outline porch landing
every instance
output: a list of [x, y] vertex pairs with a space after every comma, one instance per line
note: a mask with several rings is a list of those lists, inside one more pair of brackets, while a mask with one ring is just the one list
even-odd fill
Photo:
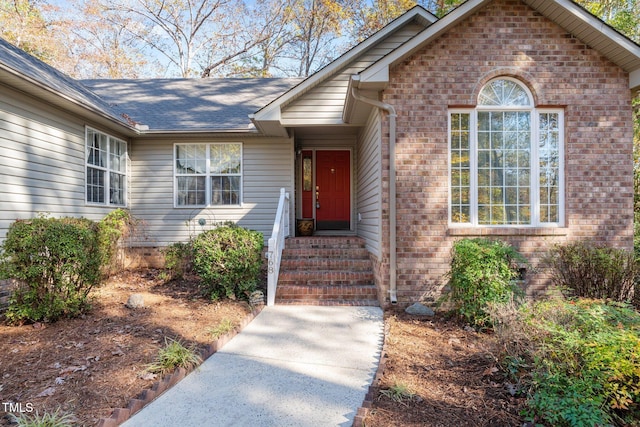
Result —
[[276, 295], [276, 304], [281, 305], [379, 306], [371, 261], [363, 239], [355, 236], [314, 236], [289, 238], [285, 242]]

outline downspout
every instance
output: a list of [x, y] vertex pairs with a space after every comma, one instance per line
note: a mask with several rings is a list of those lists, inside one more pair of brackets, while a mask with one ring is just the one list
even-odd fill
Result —
[[388, 112], [389, 116], [389, 156], [390, 160], [389, 205], [389, 214], [390, 230], [389, 234], [390, 246], [390, 302], [397, 305], [397, 284], [396, 280], [397, 270], [397, 263], [396, 220], [396, 167], [395, 163], [396, 151], [396, 120], [397, 116], [395, 108], [390, 104], [382, 102], [378, 100], [367, 98], [361, 95], [356, 88], [352, 86], [352, 96], [357, 100]]

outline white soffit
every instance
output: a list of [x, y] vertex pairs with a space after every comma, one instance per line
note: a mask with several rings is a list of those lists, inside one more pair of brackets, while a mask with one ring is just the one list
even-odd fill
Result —
[[640, 46], [617, 31], [570, 0], [525, 0], [525, 2], [549, 19], [555, 22], [583, 42], [599, 52], [628, 72], [631, 73], [640, 69]]
[[636, 90], [640, 90], [640, 70], [637, 70], [630, 73], [630, 88]]

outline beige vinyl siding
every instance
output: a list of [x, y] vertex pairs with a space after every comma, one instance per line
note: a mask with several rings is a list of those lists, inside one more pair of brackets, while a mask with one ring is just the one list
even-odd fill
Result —
[[82, 216], [96, 220], [103, 218], [112, 208], [97, 206], [86, 206], [85, 201], [85, 131], [84, 124], [61, 111], [3, 87], [0, 97], [0, 241], [4, 240], [9, 226], [17, 219], [28, 219], [40, 214], [49, 215], [53, 217], [70, 216]]
[[425, 27], [415, 24], [404, 27], [364, 53], [347, 67], [334, 76], [320, 84], [290, 104], [283, 108], [282, 115], [282, 121], [283, 125], [310, 124], [341, 124], [345, 98], [350, 76], [360, 72], [414, 36]]
[[357, 234], [365, 240], [367, 249], [373, 254], [380, 257], [381, 234], [381, 175], [382, 171], [381, 148], [381, 118], [378, 110], [374, 108], [367, 123], [360, 136], [358, 143], [358, 151], [357, 174], [359, 178], [359, 185], [356, 193], [358, 210], [362, 218], [358, 223]]
[[[201, 232], [212, 228], [216, 222], [233, 221], [244, 227], [262, 232], [267, 240], [271, 235], [281, 188], [285, 188], [291, 195], [291, 211], [293, 211], [293, 158], [294, 154], [293, 141], [289, 139], [246, 138], [248, 139], [227, 138], [225, 139], [209, 139], [187, 140], [183, 139], [141, 140], [134, 141], [130, 148], [132, 168], [130, 184], [130, 201], [133, 215], [143, 221], [143, 232], [132, 244], [136, 246], [165, 246], [175, 242], [185, 241]], [[220, 206], [203, 208], [183, 207], [174, 207], [173, 158], [174, 143], [189, 143], [239, 142], [243, 143], [243, 160], [242, 169], [243, 201], [241, 206]], [[201, 218], [206, 222], [203, 227], [197, 223]]]

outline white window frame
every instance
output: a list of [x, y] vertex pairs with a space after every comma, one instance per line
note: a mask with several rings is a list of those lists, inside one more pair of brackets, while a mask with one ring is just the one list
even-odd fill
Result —
[[[515, 106], [497, 106], [479, 105], [474, 108], [453, 108], [448, 110], [448, 201], [448, 221], [449, 227], [459, 228], [472, 227], [503, 228], [550, 227], [563, 227], [565, 222], [565, 198], [564, 189], [565, 185], [564, 142], [564, 110], [557, 108], [537, 108], [533, 106], [533, 99], [524, 84], [517, 82], [520, 86], [526, 90], [530, 97], [531, 107]], [[478, 203], [478, 115], [479, 111], [527, 111], [531, 113], [530, 178], [530, 196], [531, 215], [529, 224], [479, 224]], [[539, 154], [540, 128], [540, 116], [546, 113], [558, 114], [558, 167], [559, 171], [558, 188], [558, 222], [541, 222], [540, 207], [540, 159]], [[451, 182], [452, 170], [451, 154], [452, 150], [452, 114], [469, 114], [470, 178], [470, 222], [452, 222], [453, 213], [452, 204], [453, 199]], [[502, 76], [501, 80], [514, 80]]]
[[[173, 185], [174, 189], [173, 194], [174, 208], [211, 208], [220, 209], [242, 207], [243, 201], [244, 161], [244, 152], [243, 154], [244, 144], [241, 142], [226, 142], [204, 143], [191, 143], [181, 142], [173, 144]], [[226, 174], [214, 173], [211, 161], [211, 147], [222, 145], [236, 145], [240, 147], [240, 173]], [[206, 168], [204, 173], [200, 174], [184, 174], [178, 173], [177, 162], [177, 148], [180, 146], [204, 146], [206, 150], [205, 159]], [[179, 191], [178, 178], [187, 176], [201, 176], [205, 177], [205, 204], [178, 204], [178, 189]], [[238, 203], [228, 204], [212, 204], [212, 178], [218, 176], [237, 176], [239, 179], [239, 198]]]
[[[84, 158], [85, 162], [85, 183], [84, 187], [85, 191], [85, 205], [111, 206], [128, 207], [128, 182], [129, 178], [128, 149], [128, 143], [124, 140], [105, 133], [96, 129], [86, 126], [85, 129], [85, 154]], [[89, 181], [89, 176], [88, 172], [89, 168], [104, 172], [104, 187], [103, 202], [88, 201], [89, 193], [88, 189]], [[90, 132], [99, 135], [106, 137], [105, 165], [103, 166], [93, 164], [89, 162], [91, 146], [90, 145]], [[111, 173], [123, 176], [124, 181], [122, 191], [123, 203], [113, 203], [111, 200]], [[111, 157], [111, 142], [119, 143], [124, 145], [124, 157], [123, 155], [124, 173], [113, 168]]]

